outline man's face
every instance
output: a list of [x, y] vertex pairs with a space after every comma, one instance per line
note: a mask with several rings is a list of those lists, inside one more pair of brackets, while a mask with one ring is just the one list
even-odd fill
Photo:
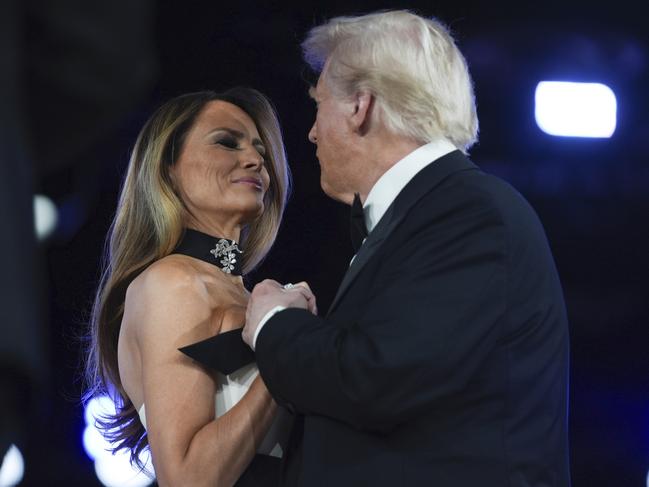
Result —
[[317, 146], [316, 156], [319, 161], [321, 169], [321, 186], [324, 192], [329, 196], [340, 201], [350, 202], [354, 192], [354, 187], [352, 174], [353, 166], [350, 159], [353, 152], [353, 134], [350, 128], [348, 117], [352, 109], [351, 103], [342, 100], [333, 93], [326, 80], [323, 72], [315, 88], [310, 89], [310, 94], [317, 104], [317, 112], [315, 121], [308, 135], [309, 140]]

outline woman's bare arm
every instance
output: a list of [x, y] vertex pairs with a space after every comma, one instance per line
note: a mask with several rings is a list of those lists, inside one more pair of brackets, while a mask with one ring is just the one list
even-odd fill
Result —
[[216, 486], [230, 486], [237, 480], [254, 455], [274, 417], [275, 405], [260, 377], [256, 378], [249, 390], [239, 403], [222, 416], [215, 420], [215, 383], [204, 369], [180, 352], [178, 348], [213, 335], [219, 331], [211, 321], [215, 298], [208, 295], [206, 287], [196, 275], [177, 264], [167, 262], [166, 265], [153, 265], [127, 293], [125, 316], [134, 326], [134, 335], [141, 358], [143, 400], [146, 407], [147, 431], [158, 481], [161, 486]]

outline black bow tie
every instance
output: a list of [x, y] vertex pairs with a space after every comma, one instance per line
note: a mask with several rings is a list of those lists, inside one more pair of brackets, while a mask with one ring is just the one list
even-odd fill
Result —
[[355, 253], [358, 251], [368, 234], [362, 205], [359, 194], [355, 193], [354, 199], [351, 207], [350, 220], [350, 231], [353, 249]]

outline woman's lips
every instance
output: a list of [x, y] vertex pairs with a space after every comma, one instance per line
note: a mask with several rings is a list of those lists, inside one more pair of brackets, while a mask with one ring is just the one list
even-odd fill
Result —
[[262, 181], [254, 178], [241, 178], [239, 179], [234, 180], [234, 183], [245, 184], [253, 187], [258, 190], [263, 190], [263, 186]]

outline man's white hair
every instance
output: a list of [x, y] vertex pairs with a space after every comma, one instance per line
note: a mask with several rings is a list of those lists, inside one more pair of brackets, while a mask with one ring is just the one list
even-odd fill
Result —
[[456, 45], [448, 29], [435, 18], [423, 18], [407, 10], [374, 13], [355, 17], [337, 17], [311, 30], [302, 45], [305, 61], [317, 72], [321, 72], [328, 61], [324, 76], [331, 89], [340, 96], [350, 96], [360, 91], [367, 91], [375, 96], [380, 119], [389, 130], [424, 143], [444, 137], [465, 152], [477, 141], [478, 125], [473, 88], [466, 61]]

